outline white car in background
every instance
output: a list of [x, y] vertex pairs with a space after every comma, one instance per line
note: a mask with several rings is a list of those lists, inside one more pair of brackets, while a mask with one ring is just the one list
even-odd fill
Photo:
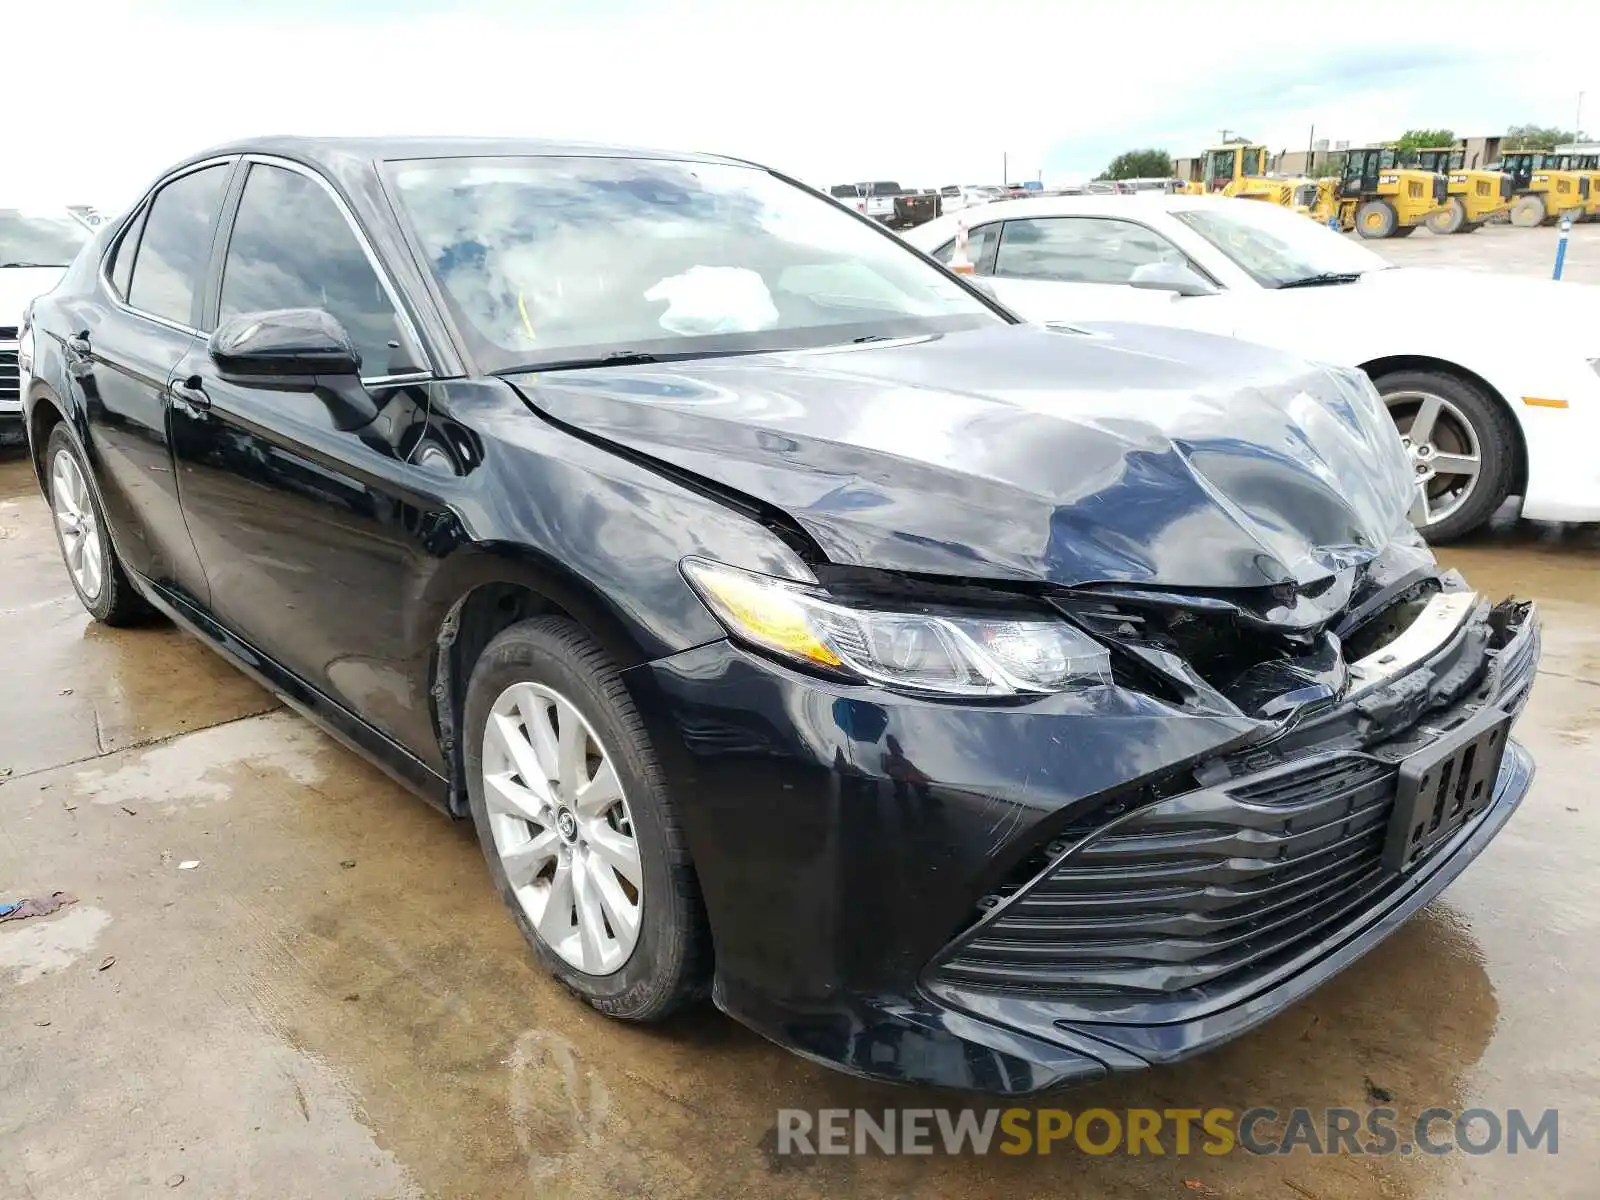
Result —
[[976, 186], [946, 185], [939, 190], [941, 201], [941, 212], [946, 214], [978, 207], [1007, 197], [1006, 189], [995, 186]]
[[33, 298], [53, 289], [82, 246], [94, 235], [84, 221], [67, 209], [0, 208], [0, 444], [15, 442], [22, 436], [18, 336], [23, 311]]
[[1524, 517], [1557, 521], [1600, 521], [1600, 287], [1450, 269], [1396, 267], [1369, 249], [1286, 209], [1257, 200], [1143, 194], [1006, 200], [966, 214], [944, 217], [904, 233], [907, 242], [949, 263], [959, 224], [968, 227], [968, 252], [982, 285], [1026, 320], [1050, 323], [1129, 321], [1190, 327], [1284, 348], [1307, 358], [1362, 367], [1381, 393], [1410, 453], [1419, 486], [1412, 519], [1431, 541], [1456, 538], [1482, 525], [1511, 495], [1522, 495]]

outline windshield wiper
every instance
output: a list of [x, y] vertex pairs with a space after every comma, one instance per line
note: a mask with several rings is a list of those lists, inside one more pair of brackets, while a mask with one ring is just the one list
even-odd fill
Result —
[[641, 365], [774, 352], [770, 347], [761, 349], [709, 350], [655, 353], [639, 350], [619, 350], [595, 356], [536, 362], [503, 369], [491, 373], [496, 375], [565, 370], [573, 370], [617, 366]]
[[1362, 272], [1324, 272], [1281, 282], [1276, 286], [1280, 290], [1294, 288], [1344, 284], [1358, 281], [1361, 277]]

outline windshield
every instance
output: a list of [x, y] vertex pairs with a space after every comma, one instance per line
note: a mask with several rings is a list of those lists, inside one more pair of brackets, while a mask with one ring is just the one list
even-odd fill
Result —
[[796, 348], [969, 328], [1004, 320], [981, 299], [886, 232], [758, 168], [726, 164], [602, 157], [420, 159], [390, 164], [401, 199], [455, 317], [485, 370], [505, 370], [621, 353], [686, 356]]
[[1235, 200], [1180, 209], [1173, 215], [1204, 238], [1265, 287], [1277, 287], [1290, 282], [1328, 274], [1364, 274], [1391, 266], [1385, 259], [1325, 227], [1285, 208], [1249, 200]]
[[1206, 182], [1231, 180], [1233, 176], [1236, 154], [1234, 150], [1214, 150], [1207, 154], [1204, 178]]
[[91, 235], [81, 222], [66, 214], [29, 213], [14, 209], [0, 209], [0, 267], [42, 266], [47, 267], [67, 267]]

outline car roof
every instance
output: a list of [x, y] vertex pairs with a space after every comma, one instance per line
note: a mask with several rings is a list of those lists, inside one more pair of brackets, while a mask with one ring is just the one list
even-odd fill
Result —
[[367, 163], [412, 159], [483, 157], [553, 157], [558, 156], [662, 159], [755, 166], [742, 160], [709, 154], [594, 143], [527, 138], [499, 138], [456, 136], [392, 137], [316, 137], [284, 135], [248, 138], [215, 146], [192, 156], [190, 161], [235, 154], [254, 153], [275, 155], [337, 171], [357, 161]]

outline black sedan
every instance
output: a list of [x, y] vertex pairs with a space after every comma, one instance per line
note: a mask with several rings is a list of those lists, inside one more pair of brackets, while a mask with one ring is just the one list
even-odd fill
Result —
[[613, 1017], [647, 1021], [699, 995], [798, 1053], [865, 1075], [1020, 1093], [1186, 1056], [1261, 1022], [1355, 959], [1441, 890], [1501, 828], [1530, 785], [1531, 761], [1506, 735], [1529, 693], [1539, 646], [1530, 605], [1486, 602], [1437, 564], [1407, 523], [1411, 473], [1382, 405], [1363, 376], [1206, 335], [1131, 326], [1033, 327], [862, 217], [771, 171], [718, 157], [527, 143], [278, 139], [222, 147], [172, 169], [82, 253], [57, 289], [32, 304], [19, 338], [27, 430], [74, 588], [93, 615], [113, 626], [165, 613], [449, 814], [474, 821], [493, 878], [539, 960], [574, 992]]

